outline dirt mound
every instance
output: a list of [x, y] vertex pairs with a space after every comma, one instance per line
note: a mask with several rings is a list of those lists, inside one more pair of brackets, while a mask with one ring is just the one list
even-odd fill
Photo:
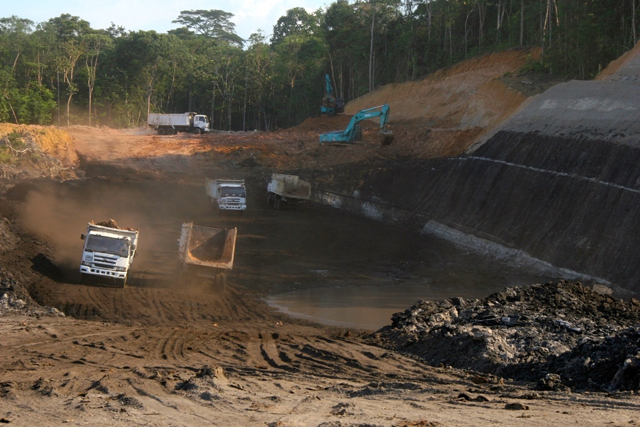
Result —
[[532, 132], [548, 136], [577, 139], [586, 138], [596, 141], [610, 141], [616, 144], [624, 143], [637, 148], [640, 125], [637, 119], [639, 88], [637, 82], [640, 77], [640, 44], [609, 65], [594, 81], [582, 81], [574, 80], [555, 85], [540, 95], [532, 98], [500, 125], [494, 127], [491, 133], [486, 135], [485, 142], [500, 131], [505, 130], [522, 133]]
[[18, 244], [19, 240], [17, 236], [12, 232], [9, 220], [0, 216], [0, 241], [3, 243], [0, 246], [0, 253], [11, 250]]
[[[637, 64], [638, 58], [640, 55], [640, 41], [635, 47], [613, 61], [600, 73], [596, 76], [595, 80], [616, 80], [624, 77], [629, 68], [629, 65]], [[631, 75], [637, 75], [637, 71], [633, 71], [632, 71]], [[634, 67], [637, 70], [637, 67]]]
[[65, 317], [64, 313], [53, 307], [43, 307], [36, 303], [31, 297], [29, 293], [22, 284], [13, 278], [11, 274], [4, 271], [0, 271], [0, 316], [18, 315], [39, 317], [44, 316]]
[[[322, 133], [346, 129], [353, 115], [340, 114], [335, 116], [326, 116], [312, 117], [307, 119], [301, 124], [294, 128], [294, 131], [313, 132]], [[379, 128], [379, 122], [377, 118], [375, 119], [360, 121], [358, 124], [361, 128], [366, 129]]]
[[121, 230], [134, 231], [134, 229], [132, 228], [119, 226], [115, 220], [113, 219], [110, 219], [106, 220], [95, 223], [92, 221], [89, 223], [94, 224], [100, 226]]
[[[0, 139], [4, 140], [5, 145], [22, 145], [14, 150], [19, 151], [30, 148], [31, 149], [38, 148], [41, 152], [52, 155], [61, 160], [65, 164], [70, 164], [75, 162], [77, 158], [74, 148], [73, 141], [69, 133], [65, 130], [51, 126], [21, 125], [16, 125], [5, 123], [0, 123]], [[14, 135], [14, 138], [9, 137]]]
[[539, 59], [539, 49], [523, 50], [497, 52], [460, 63], [449, 68], [438, 71], [419, 81], [387, 85], [373, 92], [348, 103], [344, 113], [353, 114], [360, 110], [385, 103], [390, 106], [390, 124], [401, 122], [406, 125], [418, 125], [442, 128], [461, 128], [488, 127], [494, 125], [507, 117], [526, 99], [525, 95], [506, 86], [500, 79], [506, 74], [515, 73], [532, 60]]
[[77, 157], [72, 140], [66, 131], [53, 127], [25, 125], [16, 125], [0, 123], [0, 178], [6, 178], [10, 179], [17, 178], [54, 177], [61, 179], [76, 177], [71, 168], [77, 161]]
[[625, 302], [613, 298], [607, 287], [596, 285], [593, 290], [580, 284], [564, 282], [512, 287], [481, 300], [468, 301], [461, 298], [453, 298], [435, 302], [422, 300], [404, 312], [394, 314], [392, 325], [379, 331], [374, 337], [395, 349], [415, 354], [435, 365], [449, 365], [529, 381], [538, 381], [538, 388], [545, 389], [573, 388], [592, 390], [640, 389], [640, 342], [636, 339], [640, 333], [640, 301]]
[[[446, 69], [440, 70], [418, 81], [387, 85], [375, 91], [350, 102], [345, 109], [345, 114], [330, 117], [324, 116], [309, 118], [300, 125], [280, 132], [285, 137], [294, 136], [301, 139], [316, 139], [320, 134], [345, 129], [354, 114], [361, 110], [384, 104], [390, 105], [389, 127], [395, 137], [389, 149], [372, 157], [387, 157], [404, 156], [427, 158], [456, 156], [462, 153], [487, 131], [512, 114], [528, 97], [539, 93], [558, 82], [550, 81], [539, 82], [516, 74], [528, 63], [540, 57], [540, 49], [522, 49], [498, 52], [462, 62]], [[359, 122], [365, 133], [364, 141], [379, 146], [377, 135], [380, 121], [376, 118]], [[327, 159], [325, 164], [331, 164], [333, 160]]]
[[[54, 307], [43, 307], [34, 301], [26, 287], [29, 281], [22, 283], [24, 277], [20, 278], [4, 268], [0, 266], [0, 317], [12, 315], [33, 316], [53, 316], [64, 317], [65, 315]], [[10, 223], [7, 219], [0, 216], [0, 252], [0, 259], [4, 265], [13, 264], [10, 257], [4, 255], [15, 250], [21, 243], [21, 237], [15, 234], [11, 228]]]

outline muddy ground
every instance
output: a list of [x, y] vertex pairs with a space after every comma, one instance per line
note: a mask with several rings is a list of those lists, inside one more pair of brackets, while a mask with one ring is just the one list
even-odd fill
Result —
[[[555, 425], [563, 423], [590, 425], [627, 425], [639, 422], [640, 401], [634, 393], [575, 392], [570, 389], [535, 390], [536, 384], [443, 365], [432, 366], [414, 354], [380, 345], [368, 331], [323, 326], [289, 318], [271, 310], [261, 298], [274, 293], [308, 287], [434, 280], [453, 287], [486, 286], [488, 294], [510, 285], [546, 280], [460, 251], [446, 243], [311, 203], [296, 211], [275, 211], [266, 207], [264, 190], [270, 171], [284, 171], [288, 161], [302, 172], [313, 169], [314, 161], [324, 167], [317, 174], [326, 178], [327, 168], [352, 162], [355, 169], [375, 166], [383, 149], [371, 142], [349, 147], [319, 147], [312, 145], [316, 135], [282, 133], [156, 137], [148, 134], [79, 128], [72, 131], [80, 163], [63, 171], [77, 179], [3, 180], [0, 264], [0, 421], [14, 425], [71, 425], [368, 426]], [[116, 219], [120, 225], [140, 228], [140, 248], [126, 289], [79, 285], [74, 278], [81, 246], [80, 234], [89, 220]], [[239, 235], [235, 267], [223, 289], [203, 281], [179, 288], [175, 280], [178, 233], [183, 221], [226, 227], [237, 226]], [[247, 178], [250, 210], [243, 216], [216, 212], [204, 195], [203, 178], [223, 175]], [[328, 270], [328, 277], [318, 278], [316, 270]]]

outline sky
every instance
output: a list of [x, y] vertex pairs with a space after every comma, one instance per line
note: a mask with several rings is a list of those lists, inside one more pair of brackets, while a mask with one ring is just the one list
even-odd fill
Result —
[[76, 16], [89, 22], [93, 29], [106, 29], [113, 23], [129, 31], [152, 30], [163, 33], [180, 26], [171, 22], [177, 18], [182, 10], [206, 10], [217, 9], [235, 14], [231, 21], [235, 24], [236, 33], [245, 40], [260, 28], [267, 39], [272, 35], [273, 27], [281, 16], [285, 15], [287, 10], [300, 6], [311, 12], [321, 8], [326, 8], [333, 0], [191, 0], [183, 1], [165, 0], [30, 0], [26, 3], [16, 0], [0, 0], [0, 17], [9, 17], [13, 15], [31, 20], [37, 24], [66, 13]]

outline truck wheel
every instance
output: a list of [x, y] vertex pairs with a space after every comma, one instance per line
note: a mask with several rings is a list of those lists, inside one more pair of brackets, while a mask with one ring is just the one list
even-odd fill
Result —
[[225, 273], [217, 273], [215, 277], [215, 285], [218, 291], [224, 290], [226, 286], [226, 277]]
[[181, 262], [178, 263], [177, 272], [177, 277], [178, 285], [181, 286], [185, 286], [187, 281], [187, 274], [186, 270], [182, 264]]
[[271, 203], [272, 205], [273, 199], [273, 194], [269, 192], [267, 195], [267, 205], [268, 207]]
[[281, 209], [281, 200], [279, 196], [276, 196], [274, 202], [274, 208], [278, 210]]
[[165, 134], [165, 130], [162, 128], [158, 128], [157, 130], [157, 134], [159, 135], [163, 135]]
[[192, 133], [195, 134], [200, 134], [200, 129], [198, 128], [194, 128], [196, 129], [193, 129]]

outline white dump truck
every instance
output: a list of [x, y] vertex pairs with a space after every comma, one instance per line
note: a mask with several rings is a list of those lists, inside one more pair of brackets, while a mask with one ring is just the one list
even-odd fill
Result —
[[246, 208], [246, 190], [244, 180], [238, 179], [205, 179], [205, 190], [211, 201], [215, 205], [221, 210], [233, 210], [243, 212]]
[[84, 245], [80, 269], [80, 283], [99, 283], [113, 286], [124, 287], [127, 281], [129, 270], [136, 252], [138, 237], [138, 230], [123, 229], [118, 227], [113, 219], [99, 224], [88, 223], [86, 234], [80, 234], [84, 241]]
[[274, 208], [281, 209], [285, 203], [295, 208], [304, 201], [310, 199], [311, 193], [311, 187], [310, 183], [301, 179], [297, 175], [272, 174], [271, 179], [267, 186], [267, 205], [272, 204]]
[[195, 112], [187, 112], [183, 114], [172, 114], [150, 113], [148, 119], [148, 126], [156, 130], [159, 135], [167, 135], [176, 134], [179, 132], [189, 132], [199, 134], [209, 132], [210, 128], [209, 120], [207, 116], [198, 114]]
[[233, 269], [237, 232], [237, 228], [227, 229], [196, 225], [191, 222], [183, 223], [179, 240], [179, 280], [182, 285], [195, 277], [213, 279], [217, 285], [226, 285], [225, 271]]

